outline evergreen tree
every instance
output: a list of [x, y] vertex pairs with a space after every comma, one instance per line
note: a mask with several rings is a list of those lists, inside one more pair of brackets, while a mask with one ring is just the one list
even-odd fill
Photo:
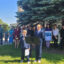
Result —
[[64, 18], [64, 0], [20, 0], [23, 2], [19, 3], [21, 2], [17, 3], [21, 5], [20, 6], [24, 9], [24, 12], [20, 12], [22, 13], [18, 14], [19, 16], [18, 17], [21, 23], [22, 20], [22, 24], [27, 24], [31, 23], [31, 24], [36, 22], [40, 22], [41, 20], [42, 23], [46, 21], [50, 22], [51, 23], [57, 22], [55, 21], [63, 18]]

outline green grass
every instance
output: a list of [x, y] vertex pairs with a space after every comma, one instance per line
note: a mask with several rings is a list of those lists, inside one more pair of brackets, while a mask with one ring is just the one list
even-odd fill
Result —
[[[21, 57], [21, 50], [20, 52], [21, 49], [20, 48], [16, 49], [15, 49], [13, 45], [7, 45], [5, 46], [0, 46], [0, 64], [28, 64], [26, 62], [22, 63], [20, 63]], [[64, 55], [58, 54], [54, 54], [48, 53], [44, 51], [42, 55], [42, 59], [41, 62], [42, 60], [41, 64], [64, 64]], [[33, 51], [33, 58], [31, 59], [35, 60], [35, 55]], [[35, 64], [39, 64], [37, 63], [32, 63]], [[30, 64], [31, 64], [31, 63], [30, 62]]]

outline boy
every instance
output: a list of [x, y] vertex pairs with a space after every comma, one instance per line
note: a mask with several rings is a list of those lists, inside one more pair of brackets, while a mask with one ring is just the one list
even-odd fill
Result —
[[[26, 39], [25, 39], [27, 35], [27, 30], [24, 29], [22, 32], [22, 36], [20, 37], [21, 49], [22, 54], [21, 59], [22, 59], [21, 62], [25, 61], [24, 60], [24, 56], [25, 52], [26, 49], [30, 50], [30, 45], [26, 43]], [[27, 61], [30, 62], [29, 58], [29, 54], [27, 57]]]

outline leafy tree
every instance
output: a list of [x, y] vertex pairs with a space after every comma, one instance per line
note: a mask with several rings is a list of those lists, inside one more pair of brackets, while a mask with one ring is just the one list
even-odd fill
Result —
[[8, 24], [4, 23], [0, 18], [0, 24], [2, 25], [4, 32], [8, 30], [9, 30], [9, 28]]

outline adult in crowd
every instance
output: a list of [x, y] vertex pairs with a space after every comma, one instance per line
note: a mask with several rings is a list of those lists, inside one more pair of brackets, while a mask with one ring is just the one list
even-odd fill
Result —
[[47, 24], [45, 30], [45, 37], [46, 45], [46, 49], [49, 49], [50, 45], [50, 41], [52, 41], [52, 29], [51, 29], [49, 24]]
[[27, 33], [28, 36], [34, 36], [34, 32], [31, 26], [28, 26]]
[[[24, 60], [25, 53], [25, 49], [29, 49], [30, 52], [30, 45], [27, 43], [25, 38], [27, 37], [27, 30], [23, 29], [22, 34], [20, 38], [21, 48], [21, 55], [22, 53], [21, 58], [21, 62], [25, 61]], [[27, 62], [30, 62], [29, 58], [29, 54], [27, 57]]]
[[[34, 32], [33, 27], [29, 26], [28, 26], [27, 30], [27, 34], [29, 37], [33, 37], [34, 36]], [[30, 45], [30, 58], [32, 55], [32, 51], [33, 47], [34, 46]]]
[[1, 24], [0, 26], [0, 43], [2, 46], [3, 42], [3, 29]]
[[12, 44], [13, 42], [14, 34], [14, 30], [12, 26], [11, 29], [9, 31], [9, 44]]
[[60, 40], [61, 38], [60, 43], [60, 48], [63, 49], [64, 47], [64, 24], [63, 24], [61, 29], [60, 32]]
[[35, 36], [39, 38], [40, 42], [37, 44], [36, 45], [36, 60], [34, 62], [38, 61], [38, 63], [41, 63], [42, 51], [42, 41], [43, 43], [42, 38], [43, 38], [42, 34], [41, 25], [39, 23], [37, 26], [37, 30], [35, 32]]
[[8, 39], [9, 35], [8, 36], [8, 31], [6, 31], [5, 34], [5, 43], [7, 44], [8, 43]]
[[18, 26], [17, 26], [14, 31], [14, 38], [15, 48], [18, 48], [19, 44], [20, 36], [20, 30]]
[[53, 30], [52, 29], [53, 33], [53, 38], [54, 44], [54, 48], [57, 48], [58, 47], [58, 43], [59, 33], [59, 29], [58, 29], [56, 24], [55, 23]]
[[43, 25], [42, 24], [42, 30], [41, 28], [42, 32], [43, 40], [42, 38], [43, 41], [43, 46], [45, 46], [45, 29]]

